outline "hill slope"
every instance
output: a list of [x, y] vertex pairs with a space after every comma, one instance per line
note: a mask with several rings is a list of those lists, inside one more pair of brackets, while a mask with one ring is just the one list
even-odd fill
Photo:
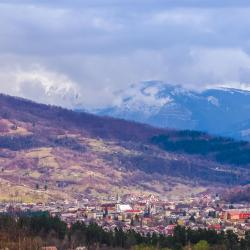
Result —
[[[96, 116], [85, 113], [79, 113], [57, 107], [39, 104], [18, 98], [0, 95], [0, 160], [1, 164], [0, 183], [0, 199], [21, 199], [25, 201], [52, 199], [66, 199], [86, 197], [90, 198], [115, 197], [116, 193], [131, 194], [158, 194], [164, 196], [187, 195], [204, 190], [204, 187], [211, 185], [234, 185], [250, 182], [250, 158], [237, 158], [237, 152], [249, 153], [250, 143], [236, 142], [222, 138], [215, 138], [202, 133], [161, 129], [122, 120]], [[195, 141], [201, 144], [204, 151], [199, 151], [197, 147], [192, 151], [188, 150], [190, 144]], [[231, 154], [224, 159], [217, 158], [230, 148]]]

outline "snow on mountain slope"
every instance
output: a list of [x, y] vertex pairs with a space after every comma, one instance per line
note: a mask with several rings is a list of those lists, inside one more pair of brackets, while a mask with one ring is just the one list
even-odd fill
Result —
[[159, 127], [167, 127], [179, 129], [189, 129], [205, 131], [211, 133], [226, 136], [231, 136], [240, 139], [250, 139], [250, 91], [246, 91], [232, 88], [219, 88], [209, 89], [199, 92], [188, 90], [180, 86], [176, 86], [154, 81], [149, 81], [135, 85], [131, 85], [127, 90], [116, 93], [117, 98], [116, 105], [102, 109], [96, 110], [93, 112], [100, 115], [105, 115], [145, 123]]

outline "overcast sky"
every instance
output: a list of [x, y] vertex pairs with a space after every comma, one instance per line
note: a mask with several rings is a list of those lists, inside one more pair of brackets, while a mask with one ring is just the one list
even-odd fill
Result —
[[[70, 98], [60, 99], [66, 92], [70, 97], [78, 95], [78, 100], [83, 106], [90, 107], [105, 105], [112, 103], [114, 91], [125, 88], [130, 84], [148, 80], [160, 80], [174, 84], [180, 84], [189, 88], [203, 88], [207, 86], [224, 84], [248, 88], [250, 87], [250, 1], [233, 0], [43, 0], [0, 0], [0, 91], [6, 93], [30, 98], [38, 101], [72, 107], [75, 102]], [[45, 93], [50, 90], [49, 95]]]

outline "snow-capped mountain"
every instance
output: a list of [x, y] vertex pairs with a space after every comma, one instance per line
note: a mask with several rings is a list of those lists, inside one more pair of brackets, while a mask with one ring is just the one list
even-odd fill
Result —
[[135, 85], [131, 85], [127, 90], [116, 93], [117, 98], [116, 102], [117, 104], [103, 109], [95, 110], [95, 114], [110, 116], [145, 123], [159, 127], [166, 127], [180, 129], [188, 129], [205, 131], [214, 134], [225, 136], [230, 136], [239, 139], [250, 139], [250, 91], [246, 91], [232, 88], [220, 88], [208, 89], [201, 92], [188, 90], [180, 86], [169, 85], [162, 82], [151, 81], [142, 83]]

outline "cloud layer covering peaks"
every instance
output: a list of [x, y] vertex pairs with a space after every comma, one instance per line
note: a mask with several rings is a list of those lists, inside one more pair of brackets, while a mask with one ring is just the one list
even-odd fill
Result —
[[0, 0], [0, 91], [5, 93], [29, 98], [37, 101], [65, 106], [70, 108], [79, 107], [96, 107], [113, 103], [114, 98], [113, 93], [119, 89], [123, 89], [132, 83], [151, 80], [159, 80], [175, 84], [180, 84], [189, 88], [201, 89], [207, 86], [220, 85], [232, 85], [249, 88], [250, 84], [250, 5], [249, 1], [237, 0], [223, 0], [219, 1], [211, 0], [161, 0], [157, 1], [149, 0], [74, 0], [70, 1], [62, 0], [26, 0], [6, 1]]

